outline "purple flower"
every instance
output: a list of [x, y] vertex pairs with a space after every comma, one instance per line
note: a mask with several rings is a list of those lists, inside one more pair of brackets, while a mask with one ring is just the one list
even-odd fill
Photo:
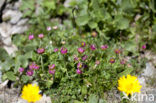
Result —
[[80, 53], [83, 53], [85, 50], [84, 49], [80, 47], [81, 48], [79, 48], [76, 50]]
[[93, 43], [90, 47], [91, 50], [95, 50], [96, 48], [94, 44]]
[[58, 50], [58, 48], [56, 48], [55, 47], [54, 52], [57, 52]]
[[122, 53], [121, 52], [121, 50], [119, 49], [115, 49], [115, 53], [118, 54]]
[[53, 65], [49, 65], [49, 69], [54, 69], [55, 68], [55, 64], [51, 64]]
[[95, 64], [98, 65], [100, 64], [100, 61], [98, 60], [96, 60]]
[[106, 45], [102, 45], [101, 48], [103, 50], [105, 50], [109, 47]]
[[85, 42], [81, 42], [81, 46], [84, 47], [86, 46], [86, 43]]
[[82, 71], [79, 69], [77, 69], [76, 72], [78, 74], [82, 74]]
[[74, 61], [78, 61], [79, 59], [75, 54], [74, 57]]
[[83, 55], [82, 58], [83, 62], [84, 61], [89, 57], [87, 55]]
[[38, 64], [37, 66], [36, 64], [34, 67], [35, 70], [38, 70], [39, 68]]
[[61, 54], [66, 54], [67, 53], [67, 49], [63, 47], [61, 49]]
[[39, 34], [38, 36], [39, 38], [43, 38], [44, 36], [44, 34]]
[[81, 62], [80, 61], [77, 65], [77, 68], [82, 68], [82, 66], [83, 66]]
[[146, 45], [145, 43], [142, 47], [142, 49], [146, 49]]
[[32, 34], [30, 35], [29, 36], [29, 40], [30, 40], [34, 39], [34, 35]]
[[47, 31], [50, 31], [51, 29], [51, 27], [49, 25], [47, 28]]
[[53, 70], [49, 69], [49, 74], [55, 74], [55, 69]]
[[122, 63], [122, 65], [126, 64], [126, 60], [124, 59], [123, 58], [120, 62], [121, 65]]
[[29, 67], [30, 70], [33, 70], [35, 65], [36, 65], [34, 62], [30, 64]]
[[31, 70], [35, 69], [33, 70], [38, 70], [39, 68], [39, 66], [33, 62], [33, 64], [32, 62], [29, 66], [29, 69]]
[[111, 58], [110, 60], [110, 64], [111, 62], [112, 64], [115, 63], [115, 59], [113, 58]]
[[44, 48], [38, 48], [37, 51], [38, 54], [40, 54], [44, 53], [45, 49], [44, 51]]
[[20, 71], [22, 73], [24, 70], [24, 68], [20, 67], [19, 69], [19, 73]]
[[29, 70], [25, 73], [29, 76], [32, 76], [34, 72], [32, 71], [34, 70]]

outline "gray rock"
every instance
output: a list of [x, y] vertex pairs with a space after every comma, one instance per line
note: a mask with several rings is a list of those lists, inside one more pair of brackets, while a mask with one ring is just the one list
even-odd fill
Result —
[[144, 73], [141, 75], [149, 77], [153, 77], [156, 72], [156, 70], [152, 64], [153, 63], [146, 63], [146, 69], [144, 69]]
[[18, 26], [23, 25], [25, 25], [27, 23], [28, 19], [21, 19], [17, 24]]
[[11, 24], [9, 24], [2, 22], [4, 23], [0, 24], [0, 33], [3, 38], [9, 37], [10, 35]]
[[23, 14], [19, 11], [13, 10], [5, 10], [2, 18], [4, 19], [9, 18], [10, 18], [10, 22], [11, 24], [15, 24], [21, 19], [22, 15]]
[[5, 46], [4, 44], [3, 48], [7, 51], [9, 55], [13, 55], [14, 57], [15, 53], [14, 55], [15, 51], [17, 51], [18, 50], [16, 46], [12, 44], [11, 46]]
[[10, 46], [12, 44], [10, 35], [9, 37], [5, 38], [3, 38], [3, 43], [8, 46]]
[[20, 33], [18, 34], [22, 33], [28, 29], [28, 26], [24, 25], [26, 26], [18, 26], [16, 25], [12, 27], [10, 31], [10, 34], [15, 34]]

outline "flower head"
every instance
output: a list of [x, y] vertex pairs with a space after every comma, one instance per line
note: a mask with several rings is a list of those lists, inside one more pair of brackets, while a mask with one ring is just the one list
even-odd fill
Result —
[[77, 56], [77, 55], [72, 56], [74, 57], [74, 61], [78, 61], [79, 59]]
[[81, 48], [79, 48], [76, 50], [80, 53], [83, 53], [85, 50], [84, 49], [80, 47]]
[[54, 52], [57, 52], [58, 50], [58, 48], [56, 48], [55, 47]]
[[101, 45], [101, 49], [104, 50], [106, 50], [108, 47], [108, 45]]
[[29, 41], [30, 40], [34, 39], [34, 35], [32, 34], [30, 35], [29, 35], [28, 39], [29, 37]]
[[23, 99], [28, 101], [29, 102], [33, 102], [33, 103], [40, 100], [41, 99], [41, 95], [39, 93], [39, 85], [38, 87], [35, 83], [35, 85], [29, 84], [27, 86], [26, 84], [23, 88], [22, 92], [22, 96], [21, 96]]
[[82, 68], [82, 66], [83, 66], [81, 62], [80, 61], [77, 65], [77, 68]]
[[39, 38], [43, 38], [44, 36], [44, 34], [39, 34], [38, 36]]
[[142, 44], [142, 49], [146, 49], [146, 44], [144, 44], [143, 46]]
[[91, 50], [95, 50], [96, 48], [96, 47], [93, 43], [90, 47]]
[[50, 69], [49, 70], [49, 74], [55, 74], [55, 68], [54, 70]]
[[54, 26], [53, 28], [54, 30], [58, 29], [58, 26]]
[[44, 53], [45, 49], [43, 48], [38, 48], [37, 51], [38, 54], [40, 54]]
[[30, 70], [37, 69], [35, 70], [39, 69], [39, 66], [33, 62], [34, 63], [29, 64], [29, 68]]
[[85, 42], [81, 42], [81, 46], [84, 47], [86, 46], [86, 43]]
[[122, 65], [126, 64], [126, 60], [124, 59], [123, 58], [120, 62], [120, 64], [124, 64]]
[[49, 65], [49, 69], [54, 69], [55, 68], [55, 64], [51, 64], [53, 65]]
[[89, 57], [87, 55], [83, 55], [82, 58], [83, 62], [84, 61]]
[[20, 71], [22, 73], [24, 70], [24, 68], [20, 67], [19, 69], [19, 73]]
[[128, 95], [132, 95], [132, 94], [137, 92], [138, 94], [140, 91], [141, 87], [142, 87], [137, 79], [137, 77], [129, 75], [128, 74], [126, 78], [125, 76], [119, 78], [118, 83], [118, 89], [123, 92], [124, 92]]
[[51, 27], [49, 25], [47, 28], [47, 31], [50, 31], [51, 29]]
[[115, 63], [115, 59], [113, 58], [111, 58], [110, 60], [110, 64], [111, 62], [112, 64]]
[[121, 52], [121, 50], [119, 49], [115, 49], [115, 53], [118, 54], [122, 53]]
[[63, 47], [61, 49], [61, 54], [66, 54], [67, 53], [67, 49]]
[[95, 64], [98, 65], [100, 64], [100, 61], [98, 60], [96, 60]]
[[82, 71], [79, 69], [77, 69], [76, 72], [78, 74], [82, 74]]
[[32, 76], [34, 72], [32, 71], [34, 70], [29, 70], [25, 73], [29, 76]]
[[97, 32], [94, 31], [90, 34], [94, 37], [98, 36], [97, 35]]

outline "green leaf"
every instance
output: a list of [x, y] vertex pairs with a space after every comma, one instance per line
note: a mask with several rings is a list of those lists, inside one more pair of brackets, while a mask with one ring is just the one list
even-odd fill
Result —
[[16, 77], [13, 72], [7, 72], [6, 75], [9, 80], [16, 81]]
[[84, 85], [81, 89], [82, 94], [86, 94], [87, 92], [87, 87], [85, 86]]
[[86, 13], [85, 15], [79, 16], [76, 18], [76, 22], [78, 26], [82, 26], [86, 25], [89, 21], [90, 19], [88, 15]]
[[80, 101], [76, 100], [75, 100], [74, 103], [85, 103]]
[[29, 81], [29, 77], [25, 75], [22, 75], [21, 80], [25, 83], [27, 83]]
[[53, 81], [52, 80], [48, 80], [47, 82], [46, 80], [46, 85], [49, 89], [53, 83]]
[[96, 95], [92, 94], [89, 96], [89, 102], [87, 103], [98, 103], [98, 97]]
[[91, 20], [88, 24], [91, 29], [93, 29], [97, 27], [98, 26], [96, 22], [92, 21]]
[[50, 1], [52, 0], [44, 0], [43, 2], [43, 6], [47, 8], [49, 11], [51, 9], [52, 10], [56, 9], [55, 3], [56, 5], [55, 0]]
[[107, 103], [104, 99], [100, 99], [99, 102], [100, 103]]
[[9, 59], [9, 56], [7, 52], [4, 50], [6, 49], [0, 48], [0, 54], [1, 52], [0, 57], [0, 61], [3, 61], [7, 59], [8, 57]]
[[122, 29], [127, 29], [129, 26], [129, 22], [131, 22], [127, 19], [123, 17], [118, 17], [120, 18], [116, 18], [118, 19], [116, 23], [118, 23], [116, 25], [119, 29], [124, 30]]
[[125, 68], [127, 69], [122, 72], [118, 74], [118, 77], [122, 77], [122, 76], [130, 74], [133, 70], [133, 68]]
[[3, 63], [2, 64], [2, 70], [6, 71], [10, 70], [11, 67], [14, 66], [15, 63], [14, 62], [12, 59], [9, 59]]

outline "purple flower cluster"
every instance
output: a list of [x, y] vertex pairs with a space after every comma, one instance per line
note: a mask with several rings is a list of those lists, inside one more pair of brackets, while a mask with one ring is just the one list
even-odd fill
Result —
[[48, 66], [49, 68], [49, 74], [55, 74], [55, 64], [52, 64]]
[[22, 73], [24, 70], [24, 68], [20, 67], [19, 69], [19, 73], [20, 71]]
[[108, 45], [101, 45], [101, 49], [104, 50], [106, 50], [108, 47]]
[[43, 48], [38, 48], [37, 51], [38, 54], [40, 54], [44, 53], [45, 49]]
[[86, 51], [84, 49], [80, 47], [79, 49], [78, 47], [77, 51], [80, 53], [84, 53]]
[[55, 47], [54, 52], [57, 52], [58, 50], [58, 48], [56, 48]]
[[87, 55], [83, 55], [82, 57], [82, 61], [84, 61], [89, 57]]
[[121, 52], [121, 50], [119, 49], [115, 49], [115, 53], [118, 54], [122, 53]]
[[142, 49], [146, 49], [146, 44], [144, 44], [143, 46], [142, 44]]
[[96, 47], [93, 43], [90, 47], [90, 49], [94, 51], [95, 49], [96, 51]]
[[84, 47], [86, 46], [86, 43], [85, 42], [81, 42], [81, 46]]
[[115, 63], [115, 59], [113, 58], [111, 58], [110, 61], [111, 64]]
[[[38, 65], [33, 62], [34, 63], [29, 64], [29, 68], [26, 72], [26, 75], [31, 76], [34, 74], [34, 70], [38, 70], [40, 68], [39, 65]], [[23, 73], [25, 69], [21, 67], [19, 69], [20, 74], [21, 73]]]
[[62, 53], [60, 54], [67, 54], [67, 50], [68, 52], [67, 48], [63, 47], [62, 47], [60, 52]]
[[34, 39], [34, 35], [32, 34], [29, 35], [29, 40], [30, 40]]
[[43, 38], [44, 36], [44, 34], [39, 34], [38, 36], [39, 38]]
[[33, 63], [30, 64], [29, 67], [30, 70], [38, 70], [39, 68], [39, 66], [33, 62]]

